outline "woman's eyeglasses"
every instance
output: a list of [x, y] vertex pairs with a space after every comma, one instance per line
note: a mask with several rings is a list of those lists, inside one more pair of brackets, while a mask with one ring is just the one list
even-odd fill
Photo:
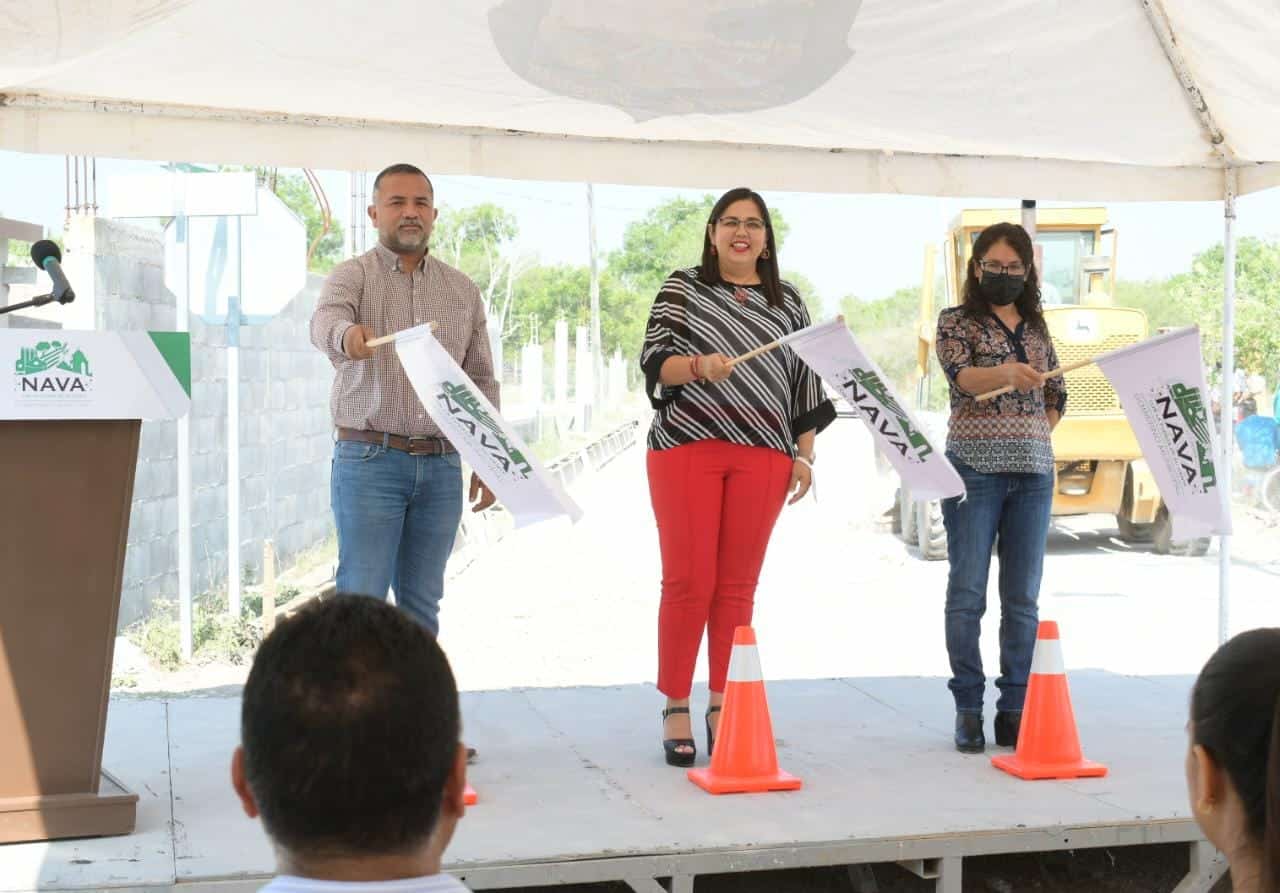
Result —
[[1027, 271], [1025, 265], [1020, 262], [1016, 262], [1008, 265], [1003, 265], [993, 261], [983, 261], [978, 264], [983, 272], [994, 275], [998, 275], [1004, 273], [1015, 276], [1025, 275]]
[[741, 219], [736, 217], [727, 216], [721, 217], [717, 220], [718, 225], [735, 231], [740, 226], [745, 227], [749, 232], [756, 233], [763, 232], [766, 228], [763, 220], [756, 218], [751, 218]]

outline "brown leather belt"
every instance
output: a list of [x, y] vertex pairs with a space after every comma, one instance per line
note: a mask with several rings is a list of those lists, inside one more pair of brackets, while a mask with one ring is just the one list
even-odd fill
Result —
[[345, 428], [337, 428], [337, 437], [338, 441], [355, 441], [382, 445], [414, 455], [439, 455], [456, 452], [453, 446], [445, 439], [437, 437], [407, 437], [368, 430], [361, 430]]

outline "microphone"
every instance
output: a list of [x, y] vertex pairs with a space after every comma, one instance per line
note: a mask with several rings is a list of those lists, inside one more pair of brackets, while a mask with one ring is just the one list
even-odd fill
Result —
[[75, 295], [60, 265], [61, 253], [58, 247], [52, 240], [40, 240], [33, 244], [31, 250], [31, 257], [36, 266], [44, 270], [49, 276], [53, 285], [52, 298], [63, 304], [74, 301]]

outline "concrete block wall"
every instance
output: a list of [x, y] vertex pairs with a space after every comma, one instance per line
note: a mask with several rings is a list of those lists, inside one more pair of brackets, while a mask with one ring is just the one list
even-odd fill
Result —
[[[271, 538], [282, 568], [300, 552], [329, 538], [333, 529], [329, 501], [331, 427], [328, 403], [333, 367], [309, 342], [309, 320], [324, 279], [309, 275], [306, 287], [268, 325], [241, 327], [240, 376], [241, 562], [253, 580], [260, 579], [264, 539]], [[191, 414], [193, 586], [197, 594], [225, 585], [227, 570], [227, 501], [226, 328], [192, 318], [192, 410]], [[146, 615], [156, 599], [174, 599], [177, 589], [177, 422], [147, 422], [143, 426], [129, 537], [120, 620], [122, 627]], [[176, 299], [164, 286], [162, 241], [160, 233], [108, 220], [96, 221], [96, 322], [104, 330], [146, 329], [173, 330], [176, 318]]]

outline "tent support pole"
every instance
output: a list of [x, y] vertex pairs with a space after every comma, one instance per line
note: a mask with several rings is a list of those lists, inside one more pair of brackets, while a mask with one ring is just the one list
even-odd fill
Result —
[[[1226, 518], [1230, 521], [1232, 502], [1232, 465], [1234, 456], [1233, 437], [1234, 408], [1232, 403], [1235, 365], [1234, 348], [1235, 323], [1234, 312], [1236, 277], [1236, 255], [1235, 230], [1237, 187], [1236, 169], [1227, 166], [1224, 170], [1224, 278], [1222, 352], [1222, 373], [1220, 411], [1221, 452], [1218, 474], [1221, 497], [1224, 501]], [[1221, 645], [1229, 636], [1231, 535], [1220, 536], [1219, 565], [1219, 595], [1218, 640]]]
[[1180, 84], [1193, 111], [1199, 120], [1205, 136], [1218, 156], [1226, 161], [1229, 150], [1223, 134], [1218, 125], [1178, 44], [1170, 22], [1164, 8], [1163, 0], [1140, 0], [1152, 28]]

